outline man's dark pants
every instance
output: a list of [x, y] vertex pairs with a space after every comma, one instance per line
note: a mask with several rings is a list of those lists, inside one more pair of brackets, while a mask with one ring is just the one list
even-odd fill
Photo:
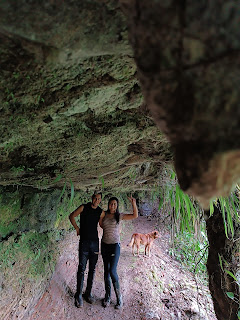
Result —
[[83, 289], [84, 277], [84, 273], [86, 269], [87, 262], [89, 259], [89, 267], [87, 283], [86, 292], [87, 295], [90, 295], [91, 293], [96, 266], [98, 260], [99, 250], [99, 240], [80, 240], [79, 247], [79, 264], [77, 274], [77, 290], [76, 295], [78, 296], [82, 294]]

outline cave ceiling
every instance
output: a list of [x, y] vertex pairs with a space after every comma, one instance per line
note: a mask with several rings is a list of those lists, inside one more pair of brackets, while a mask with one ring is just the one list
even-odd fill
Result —
[[110, 1], [70, 1], [54, 0], [41, 2], [35, 1], [12, 0], [0, 2], [0, 123], [0, 184], [28, 186], [39, 188], [62, 187], [66, 181], [77, 189], [101, 187], [122, 190], [137, 190], [153, 186], [158, 180], [167, 164], [174, 163], [181, 188], [206, 204], [212, 197], [227, 194], [240, 177], [240, 110], [239, 106], [240, 62], [239, 56], [240, 44], [239, 29], [240, 7], [236, 1], [199, 1], [157, 0], [143, 1], [132, 0]]
[[1, 89], [0, 98], [0, 184], [4, 186], [10, 185], [27, 186], [42, 189], [73, 184], [75, 189], [83, 190], [101, 188], [126, 191], [144, 189], [155, 184], [165, 164], [171, 163], [172, 157], [168, 140], [155, 125], [145, 105], [137, 77], [136, 66], [128, 39], [126, 20], [116, 1], [57, 1], [1, 1], [0, 6], [0, 82]]

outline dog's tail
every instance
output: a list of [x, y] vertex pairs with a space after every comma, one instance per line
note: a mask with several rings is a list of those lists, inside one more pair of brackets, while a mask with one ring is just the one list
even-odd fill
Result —
[[131, 240], [127, 246], [133, 247], [132, 246], [134, 242], [134, 235], [132, 235]]

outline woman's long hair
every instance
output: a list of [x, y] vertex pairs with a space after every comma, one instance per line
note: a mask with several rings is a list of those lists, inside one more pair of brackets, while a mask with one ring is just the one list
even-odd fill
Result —
[[111, 197], [108, 202], [108, 206], [107, 213], [110, 213], [109, 206], [110, 202], [114, 200], [117, 202], [117, 208], [115, 213], [114, 214], [115, 220], [116, 218], [117, 223], [119, 223], [120, 216], [119, 209], [119, 202], [118, 198], [114, 197]]

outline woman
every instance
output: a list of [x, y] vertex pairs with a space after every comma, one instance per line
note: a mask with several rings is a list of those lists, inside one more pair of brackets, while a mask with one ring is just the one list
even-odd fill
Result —
[[132, 204], [133, 212], [132, 214], [120, 214], [118, 209], [119, 203], [118, 199], [115, 197], [110, 198], [108, 204], [108, 208], [99, 221], [100, 226], [103, 228], [103, 235], [101, 243], [101, 252], [103, 260], [104, 266], [105, 297], [102, 301], [103, 307], [107, 307], [110, 303], [111, 293], [111, 279], [112, 281], [117, 300], [117, 304], [115, 306], [116, 309], [120, 309], [122, 306], [122, 298], [120, 290], [119, 279], [117, 272], [117, 265], [119, 260], [120, 254], [120, 222], [123, 220], [129, 220], [134, 219], [138, 217], [138, 211], [136, 203], [136, 199], [131, 196], [129, 199]]

